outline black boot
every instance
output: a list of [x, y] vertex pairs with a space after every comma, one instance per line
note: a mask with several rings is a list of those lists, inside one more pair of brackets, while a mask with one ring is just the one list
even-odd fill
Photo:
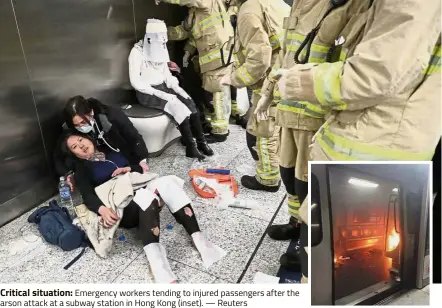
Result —
[[300, 236], [300, 225], [294, 217], [291, 217], [289, 222], [288, 224], [280, 225], [273, 225], [268, 228], [267, 232], [269, 236], [273, 239], [278, 240], [298, 240]]
[[248, 121], [246, 117], [244, 116], [242, 116], [236, 115], [236, 124], [240, 126], [245, 129], [247, 128], [247, 123]]
[[299, 257], [299, 252], [285, 252], [280, 258], [280, 262], [281, 266], [285, 268], [298, 273], [302, 272], [300, 256]]
[[270, 192], [276, 192], [278, 191], [280, 187], [280, 183], [276, 186], [267, 186], [262, 184], [258, 182], [256, 178], [253, 176], [244, 175], [241, 179], [241, 184], [245, 187], [252, 190], [260, 190]]
[[208, 156], [212, 156], [214, 154], [213, 150], [209, 147], [205, 139], [205, 138], [199, 116], [199, 113], [195, 113], [190, 116], [190, 125], [192, 132], [193, 135], [197, 141], [197, 149], [203, 154]]
[[229, 134], [229, 133], [225, 134], [210, 134], [205, 136], [206, 141], [210, 144], [214, 143], [218, 143], [226, 141]]
[[202, 160], [204, 160], [205, 156], [199, 152], [196, 142], [194, 141], [190, 125], [189, 119], [187, 118], [179, 125], [179, 129], [182, 136], [182, 140], [184, 143], [186, 147], [186, 156], [192, 158], [196, 158], [201, 161]]

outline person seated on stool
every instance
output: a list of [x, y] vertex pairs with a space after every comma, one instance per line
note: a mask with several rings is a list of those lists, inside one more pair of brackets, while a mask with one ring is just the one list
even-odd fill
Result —
[[144, 39], [135, 44], [130, 53], [129, 58], [129, 72], [130, 82], [136, 91], [136, 95], [139, 103], [145, 106], [161, 110], [170, 116], [177, 124], [182, 136], [183, 141], [186, 147], [186, 156], [201, 160], [208, 156], [212, 156], [214, 153], [207, 143], [203, 131], [198, 111], [195, 104], [192, 99], [179, 85], [178, 79], [171, 74], [168, 64], [170, 60], [168, 51], [166, 46], [167, 40], [167, 27], [163, 21], [154, 19], [148, 19], [146, 27], [146, 33]]

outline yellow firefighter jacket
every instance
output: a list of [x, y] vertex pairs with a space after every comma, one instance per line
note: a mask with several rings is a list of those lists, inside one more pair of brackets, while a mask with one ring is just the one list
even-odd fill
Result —
[[[387, 0], [375, 0], [368, 11], [352, 16], [344, 29], [340, 31], [342, 38], [335, 61], [314, 66], [295, 65], [284, 79], [287, 91], [284, 99], [291, 101], [309, 101], [315, 108], [332, 109], [332, 117], [327, 121], [318, 134], [315, 144], [330, 160], [431, 160], [435, 148], [440, 138], [441, 114], [441, 77], [440, 73], [441, 57], [441, 5], [439, 0], [416, 1], [412, 0], [391, 1]], [[302, 6], [294, 11], [304, 10]]]
[[275, 62], [278, 54], [281, 49], [281, 41], [283, 36], [282, 27], [283, 19], [289, 15], [291, 7], [282, 0], [249, 0], [240, 5], [237, 24], [236, 52], [240, 65], [232, 71], [231, 76], [232, 85], [238, 88], [247, 87], [254, 89], [260, 89], [266, 76]]
[[[331, 6], [331, 0], [300, 0], [294, 2], [289, 18], [284, 19], [283, 27], [285, 31], [282, 49], [272, 70], [261, 89], [262, 94], [272, 98], [277, 105], [278, 110], [276, 120], [277, 124], [282, 127], [313, 131], [317, 130], [324, 122], [324, 117], [330, 110], [327, 106], [317, 105], [305, 100], [281, 100], [281, 95], [275, 80], [275, 74], [279, 68], [287, 69], [291, 68], [298, 62], [319, 63], [330, 62], [335, 48], [335, 43], [339, 38], [343, 30], [352, 18], [367, 11], [370, 6], [370, 0], [348, 0], [345, 5], [333, 10], [327, 14]], [[308, 41], [308, 36], [311, 31], [321, 25], [312, 40]]]
[[199, 55], [199, 62], [201, 73], [215, 70], [221, 67], [227, 62], [230, 48], [233, 41], [233, 29], [223, 0], [161, 0], [165, 2], [189, 7], [189, 14], [185, 21], [178, 27], [169, 27], [168, 32], [169, 40], [184, 40], [190, 37], [194, 40], [196, 49]]

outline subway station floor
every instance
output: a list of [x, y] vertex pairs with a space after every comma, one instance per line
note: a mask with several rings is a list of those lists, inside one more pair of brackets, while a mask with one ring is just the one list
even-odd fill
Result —
[[[254, 163], [246, 145], [245, 131], [238, 126], [231, 125], [231, 132], [226, 142], [213, 145], [215, 153], [212, 167], [223, 166], [230, 169], [238, 183], [240, 190], [238, 198], [258, 201], [260, 205], [257, 210], [235, 209], [220, 210], [208, 200], [198, 197], [189, 182], [185, 183], [185, 189], [193, 201], [193, 206], [201, 229], [211, 241], [223, 248], [228, 254], [220, 261], [207, 269], [203, 267], [199, 254], [192, 246], [190, 238], [166, 209], [161, 212], [161, 243], [165, 245], [172, 269], [179, 279], [179, 283], [252, 283], [255, 272], [262, 272], [269, 275], [276, 275], [279, 268], [279, 258], [286, 250], [290, 243], [271, 240], [265, 233], [268, 225], [286, 223], [289, 217], [286, 208], [284, 187], [277, 193], [254, 192], [240, 186], [240, 176], [253, 171]], [[152, 283], [153, 279], [148, 269], [148, 263], [140, 242], [136, 238], [135, 230], [118, 229], [110, 255], [107, 259], [100, 259], [91, 249], [68, 270], [62, 268], [81, 251], [64, 252], [59, 248], [45, 242], [40, 237], [36, 226], [26, 222], [30, 212], [0, 228], [0, 283]], [[174, 174], [184, 179], [188, 180], [187, 172], [197, 162], [184, 156], [184, 147], [177, 143], [166, 150], [161, 156], [151, 159], [150, 164], [151, 170], [161, 175]]]
[[429, 305], [430, 303], [430, 285], [427, 285], [427, 286], [420, 290], [416, 289], [411, 290], [403, 294], [397, 298], [388, 303], [388, 305], [399, 306], [418, 306]]

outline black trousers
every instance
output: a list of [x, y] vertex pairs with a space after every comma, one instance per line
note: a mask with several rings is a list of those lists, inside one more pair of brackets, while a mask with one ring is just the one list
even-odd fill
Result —
[[[142, 210], [137, 203], [132, 200], [124, 210], [123, 218], [120, 223], [120, 227], [129, 229], [137, 227], [138, 229], [139, 236], [144, 246], [153, 243], [159, 243], [160, 225], [160, 212], [162, 208], [155, 199], [146, 211]], [[181, 224], [189, 235], [191, 235], [196, 232], [200, 231], [193, 209], [190, 204], [189, 204], [173, 214], [177, 222]]]

